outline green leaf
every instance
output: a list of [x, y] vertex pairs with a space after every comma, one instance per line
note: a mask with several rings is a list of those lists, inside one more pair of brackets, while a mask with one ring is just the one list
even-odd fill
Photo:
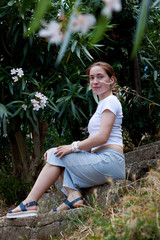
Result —
[[109, 25], [109, 20], [106, 16], [102, 15], [99, 16], [101, 17], [99, 17], [97, 25], [93, 28], [95, 28], [94, 34], [93, 34], [90, 42], [92, 43], [90, 44], [95, 44], [101, 40], [102, 40], [103, 37], [108, 25]]
[[86, 55], [89, 59], [90, 61], [90, 59], [93, 60], [94, 59], [91, 55], [87, 49], [83, 44], [82, 47]]
[[39, 88], [40, 87], [38, 81], [36, 79], [32, 78], [31, 77], [30, 81]]
[[40, 22], [49, 6], [50, 0], [40, 0], [37, 5], [35, 11], [33, 18], [33, 19], [30, 25], [30, 29], [27, 31], [27, 35], [29, 35], [35, 32], [38, 28], [40, 24]]
[[76, 51], [76, 55], [77, 55], [79, 59], [81, 59], [80, 54], [80, 48], [81, 47], [77, 46]]
[[3, 134], [6, 135], [7, 133], [7, 124], [6, 117], [4, 117], [3, 120]]
[[9, 89], [11, 94], [13, 95], [13, 87], [12, 83], [9, 82]]
[[3, 79], [6, 77], [4, 76], [2, 76], [1, 78], [0, 76], [0, 82], [4, 80]]
[[67, 96], [64, 96], [60, 98], [56, 101], [57, 103], [62, 102], [64, 101], [65, 103], [66, 97]]
[[8, 113], [7, 115], [7, 109], [4, 105], [0, 103], [0, 118], [4, 118], [2, 117], [5, 116], [7, 117]]
[[87, 118], [83, 111], [81, 110], [83, 109], [78, 108], [78, 110], [87, 120]]
[[62, 44], [57, 58], [56, 61], [55, 65], [57, 66], [61, 61], [65, 53], [70, 40], [71, 35], [72, 31], [72, 27], [71, 23], [73, 19], [74, 19], [76, 15], [77, 9], [81, 1], [80, 0], [76, 0], [74, 7], [74, 10], [71, 16], [67, 27], [67, 31], [66, 34], [65, 39]]
[[24, 115], [24, 110], [20, 112], [20, 118], [22, 119]]
[[77, 44], [78, 42], [76, 39], [71, 46], [71, 52], [74, 52]]
[[29, 120], [30, 114], [30, 112], [28, 108], [26, 111], [26, 116]]
[[156, 81], [158, 76], [158, 73], [155, 69], [154, 71], [154, 81]]
[[37, 121], [37, 117], [35, 111], [33, 109], [31, 110], [33, 118], [35, 122]]
[[24, 101], [16, 100], [18, 101], [13, 101], [7, 104], [6, 106], [9, 107], [7, 106], [12, 106], [13, 104], [22, 103], [23, 105]]
[[24, 58], [26, 56], [28, 49], [28, 44], [27, 42], [23, 48], [23, 52]]
[[65, 102], [62, 107], [58, 116], [59, 119], [65, 110], [67, 105], [67, 102]]
[[22, 8], [21, 9], [21, 13], [23, 13], [27, 10], [26, 9], [30, 7], [33, 2], [33, 0], [23, 0]]
[[94, 99], [97, 104], [98, 104], [98, 99], [97, 95], [92, 92], [93, 96]]
[[76, 115], [77, 111], [74, 103], [71, 99], [71, 104], [72, 112], [74, 117], [77, 118], [77, 113]]
[[14, 117], [18, 115], [22, 110], [21, 106], [19, 109], [18, 107], [18, 109], [14, 114], [13, 113], [11, 117], [13, 118]]
[[135, 56], [140, 46], [145, 30], [147, 19], [149, 13], [150, 3], [151, 5], [151, 0], [143, 0], [141, 8], [141, 10], [137, 24], [136, 32], [135, 36], [135, 40], [131, 55], [131, 59], [133, 59]]
[[23, 77], [22, 82], [22, 91], [25, 89], [26, 83], [25, 79]]
[[36, 125], [30, 115], [28, 118], [32, 125], [36, 133], [38, 134], [38, 130], [37, 125]]
[[[56, 105], [49, 99], [50, 104], [54, 109], [54, 111], [59, 112], [59, 111]], [[48, 105], [48, 104], [47, 103], [47, 105]], [[50, 107], [50, 106], [49, 105], [49, 107]]]
[[12, 0], [10, 1], [9, 1], [7, 5], [9, 6], [13, 6], [15, 2], [16, 1]]
[[51, 105], [49, 103], [45, 104], [54, 111], [58, 112], [57, 108], [55, 108]]

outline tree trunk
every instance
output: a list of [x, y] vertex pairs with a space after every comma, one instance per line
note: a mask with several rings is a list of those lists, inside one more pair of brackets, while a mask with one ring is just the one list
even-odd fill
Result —
[[33, 151], [31, 161], [30, 167], [30, 171], [32, 174], [32, 178], [36, 178], [38, 174], [39, 168], [40, 167], [42, 166], [42, 162], [41, 160], [43, 152], [43, 148], [48, 127], [49, 126], [48, 123], [44, 122], [41, 120], [40, 119], [37, 123], [38, 133], [35, 132], [33, 128], [31, 129], [33, 138]]
[[[132, 86], [136, 91], [137, 95], [142, 95], [142, 91], [141, 82], [139, 66], [138, 58], [137, 54], [134, 59], [131, 61], [130, 62], [130, 75], [131, 83], [134, 85]], [[139, 146], [138, 145], [142, 137], [142, 133], [140, 128], [138, 124], [137, 123], [137, 127], [133, 129], [130, 129], [129, 134], [135, 146]], [[136, 116], [136, 117], [135, 121], [139, 121], [143, 111], [143, 108], [141, 104], [142, 100], [141, 98], [137, 96], [137, 105], [135, 107], [134, 112], [134, 116]]]
[[26, 180], [29, 181], [31, 180], [29, 172], [29, 167], [30, 161], [29, 156], [30, 158], [29, 154], [25, 141], [25, 140], [20, 129], [19, 129], [15, 132], [15, 136], [16, 142], [18, 146], [19, 153], [21, 161], [22, 161], [25, 174]]
[[[142, 90], [141, 85], [140, 71], [139, 68], [138, 56], [136, 55], [134, 59], [131, 61], [130, 62], [130, 75], [131, 81], [133, 85], [134, 88], [139, 95], [141, 95]], [[141, 102], [141, 98], [138, 98], [138, 101]]]
[[26, 179], [28, 183], [29, 182], [34, 182], [34, 181], [37, 176], [39, 172], [39, 169], [42, 165], [42, 161], [39, 160], [41, 160], [44, 143], [48, 126], [47, 122], [37, 121], [38, 133], [38, 135], [32, 128], [33, 144], [33, 153], [31, 153], [30, 149], [27, 148], [27, 143], [26, 145], [25, 139], [20, 129], [21, 128], [16, 128], [16, 129], [13, 133], [13, 128], [10, 133], [8, 133], [10, 145], [10, 149], [12, 158], [13, 168], [13, 174], [17, 176], [17, 177], [20, 181]]
[[17, 144], [16, 139], [14, 134], [8, 134], [10, 146], [11, 157], [13, 166], [13, 174], [17, 176], [18, 179], [22, 180], [24, 178], [25, 174], [24, 170], [23, 165], [19, 151], [19, 149]]

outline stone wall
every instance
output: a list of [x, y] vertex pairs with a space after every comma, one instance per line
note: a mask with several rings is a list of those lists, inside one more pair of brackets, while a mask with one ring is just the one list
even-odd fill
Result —
[[[31, 217], [11, 220], [4, 217], [0, 219], [0, 240], [16, 240], [21, 239], [28, 240], [51, 240], [50, 236], [54, 236], [56, 237], [60, 235], [61, 231], [67, 231], [76, 221], [77, 217], [85, 216], [86, 208], [82, 208], [66, 211], [59, 213], [50, 213], [50, 209], [60, 204], [64, 200], [65, 196], [61, 193], [60, 188], [58, 183], [57, 187], [57, 191], [44, 194], [39, 203], [40, 210], [37, 217]], [[107, 209], [108, 204], [113, 204], [126, 192], [128, 188], [133, 187], [134, 183], [135, 182], [131, 180], [143, 177], [151, 168], [156, 168], [157, 164], [160, 160], [160, 141], [155, 143], [149, 144], [142, 147], [137, 148], [132, 151], [125, 154], [126, 160], [126, 166], [127, 180], [123, 181], [116, 181], [111, 184], [107, 183], [103, 185], [86, 189], [83, 190], [83, 195], [86, 201], [86, 204], [92, 207], [92, 204], [95, 203]]]

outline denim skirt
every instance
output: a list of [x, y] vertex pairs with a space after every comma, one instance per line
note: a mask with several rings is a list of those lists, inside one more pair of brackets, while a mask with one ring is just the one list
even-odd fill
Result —
[[94, 153], [85, 152], [71, 153], [61, 158], [56, 157], [54, 153], [56, 149], [53, 149], [47, 152], [47, 163], [56, 166], [60, 166], [64, 168], [64, 172], [63, 185], [62, 191], [67, 195], [67, 191], [63, 188], [66, 187], [79, 191], [82, 188], [86, 188], [103, 184], [107, 182], [111, 178], [115, 180], [125, 179], [125, 161], [124, 154], [116, 150], [110, 149], [102, 149]]

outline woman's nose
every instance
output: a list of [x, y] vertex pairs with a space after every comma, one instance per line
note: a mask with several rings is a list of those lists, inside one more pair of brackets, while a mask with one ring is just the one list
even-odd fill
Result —
[[98, 83], [98, 80], [96, 76], [93, 80], [94, 83]]

